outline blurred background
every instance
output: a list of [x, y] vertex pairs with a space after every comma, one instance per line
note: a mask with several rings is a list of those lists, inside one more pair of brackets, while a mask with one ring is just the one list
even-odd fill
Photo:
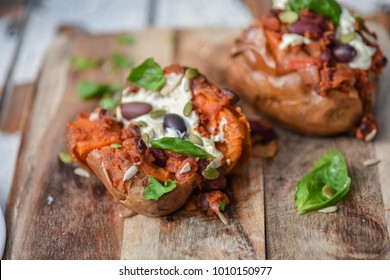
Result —
[[[169, 27], [178, 28], [201, 27], [244, 27], [250, 23], [254, 17], [258, 17], [265, 13], [271, 5], [272, 0], [108, 0], [0, 0], [0, 89], [4, 90], [4, 86], [12, 80], [13, 83], [24, 83], [34, 81], [38, 73], [42, 58], [58, 28], [64, 25], [76, 25], [91, 33], [101, 33], [116, 32], [153, 27]], [[370, 17], [388, 26], [387, 15], [390, 10], [390, 0], [342, 0], [342, 2], [365, 16]]]
[[[267, 12], [271, 5], [272, 0], [108, 0], [0, 0], [0, 157], [2, 161], [0, 168], [0, 182], [6, 187], [0, 188], [0, 205], [4, 207], [11, 181], [17, 153], [21, 142], [20, 132], [25, 122], [23, 116], [17, 119], [8, 116], [22, 115], [29, 110], [34, 90], [34, 83], [37, 79], [46, 52], [53, 40], [58, 30], [77, 26], [92, 34], [125, 32], [147, 28], [163, 28], [186, 29], [191, 28], [222, 27], [243, 28], [249, 25], [252, 20]], [[339, 0], [344, 4], [362, 15], [382, 25], [390, 31], [390, 0]], [[11, 115], [7, 111], [11, 102], [18, 103], [14, 108], [19, 108], [17, 112], [13, 111]]]

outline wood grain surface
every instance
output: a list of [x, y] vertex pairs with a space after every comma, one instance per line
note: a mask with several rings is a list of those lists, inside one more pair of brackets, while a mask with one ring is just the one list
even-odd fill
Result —
[[[106, 57], [115, 51], [126, 52], [138, 63], [152, 55], [162, 66], [176, 62], [197, 67], [219, 85], [224, 85], [224, 68], [228, 62], [229, 46], [239, 31], [223, 29], [163, 30], [152, 29], [134, 32], [136, 43], [130, 47], [118, 46], [115, 41], [116, 35], [92, 36], [72, 30], [58, 35], [47, 55], [43, 69], [37, 84], [33, 110], [24, 134], [22, 146], [7, 211], [8, 238], [5, 255], [7, 259], [288, 259], [390, 259], [389, 220], [390, 195], [389, 158], [390, 146], [389, 111], [390, 100], [388, 94], [390, 73], [387, 69], [381, 82], [377, 112], [381, 129], [377, 142], [365, 143], [349, 137], [339, 137], [326, 139], [305, 137], [278, 130], [279, 154], [273, 159], [265, 160], [253, 159], [243, 172], [229, 178], [229, 194], [233, 203], [226, 213], [230, 223], [226, 226], [214, 217], [210, 217], [198, 211], [181, 210], [168, 217], [150, 218], [138, 215], [127, 219], [120, 218], [119, 214], [124, 208], [117, 204], [95, 177], [87, 178], [79, 177], [73, 174], [74, 167], [62, 164], [56, 157], [63, 148], [63, 132], [66, 122], [74, 118], [79, 111], [91, 111], [96, 105], [95, 101], [81, 102], [75, 92], [75, 85], [81, 78], [104, 82], [123, 82], [127, 72], [110, 74], [102, 70], [78, 72], [70, 68], [69, 59], [74, 54], [95, 57]], [[329, 214], [314, 212], [299, 216], [294, 206], [293, 199], [296, 183], [322, 153], [332, 149], [338, 149], [344, 153], [352, 181], [351, 191], [343, 201], [338, 204], [338, 212]], [[387, 34], [377, 27], [380, 33], [385, 53], [390, 56], [390, 42]], [[382, 160], [378, 166], [364, 167], [363, 161], [370, 158], [378, 158]], [[250, 107], [246, 106], [245, 112], [252, 117], [258, 117]]]

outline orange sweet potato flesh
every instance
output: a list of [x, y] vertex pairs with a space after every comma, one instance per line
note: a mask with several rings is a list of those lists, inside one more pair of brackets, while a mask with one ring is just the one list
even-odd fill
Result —
[[[71, 152], [73, 159], [89, 170], [89, 166], [86, 162], [86, 158], [91, 151], [97, 149], [116, 143], [121, 142], [120, 138], [121, 126], [118, 122], [114, 122], [109, 116], [105, 116], [94, 121], [89, 120], [89, 114], [80, 113], [74, 122], [68, 122], [65, 133], [65, 141], [67, 149]], [[98, 109], [96, 113], [98, 113]]]
[[250, 131], [249, 124], [245, 117], [242, 113], [240, 108], [235, 106], [230, 97], [228, 97], [215, 86], [207, 82], [203, 82], [204, 77], [200, 76], [194, 81], [192, 89], [194, 93], [193, 102], [193, 106], [200, 116], [200, 119], [204, 121], [205, 129], [202, 136], [206, 136], [218, 131], [222, 120], [224, 118], [227, 124], [222, 127], [225, 141], [219, 142], [216, 143], [216, 148], [224, 154], [224, 159], [230, 159], [230, 164], [226, 166], [227, 172], [238, 171], [248, 162], [251, 156], [251, 152]]

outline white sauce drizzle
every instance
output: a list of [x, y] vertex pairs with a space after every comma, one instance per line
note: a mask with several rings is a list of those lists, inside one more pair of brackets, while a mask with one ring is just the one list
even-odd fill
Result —
[[[225, 142], [223, 129], [227, 124], [226, 118], [222, 118], [219, 125], [219, 130], [217, 134], [212, 136], [212, 139], [200, 136], [196, 129], [199, 124], [199, 120], [194, 110], [188, 116], [184, 116], [183, 111], [184, 107], [192, 98], [190, 87], [190, 80], [181, 74], [172, 73], [165, 76], [166, 80], [166, 85], [160, 90], [165, 94], [155, 91], [150, 91], [142, 88], [136, 93], [130, 93], [125, 89], [122, 94], [122, 98], [121, 103], [136, 102], [145, 102], [151, 104], [154, 110], [158, 110], [162, 109], [169, 113], [177, 114], [183, 119], [187, 127], [187, 132], [192, 133], [198, 136], [203, 140], [204, 146], [201, 148], [218, 159], [222, 159], [223, 155], [215, 146], [215, 142]], [[123, 118], [119, 105], [116, 112], [117, 119], [122, 121], [124, 125], [128, 125], [133, 122], [144, 121], [148, 125], [145, 127], [140, 127], [141, 134], [148, 133], [151, 139], [159, 139], [165, 137], [170, 137], [181, 138], [184, 136], [177, 131], [172, 129], [164, 129], [163, 124], [163, 117], [156, 119], [150, 118], [150, 113], [142, 115], [129, 121]]]
[[286, 10], [288, 5], [288, 0], [274, 0], [272, 1], [273, 5], [272, 7], [275, 9], [277, 9]]
[[287, 49], [290, 46], [295, 46], [305, 44], [310, 44], [311, 40], [305, 37], [298, 34], [294, 34], [286, 33], [282, 35], [282, 40], [279, 46], [280, 49], [283, 50]]
[[[367, 70], [370, 68], [372, 60], [372, 56], [376, 53], [376, 49], [372, 47], [365, 44], [361, 36], [357, 34], [356, 38], [348, 43], [350, 45], [355, 48], [357, 54], [352, 61], [347, 64], [352, 68], [359, 68], [363, 70]], [[339, 39], [341, 35], [347, 34], [355, 31], [355, 19], [347, 9], [343, 8], [342, 13], [340, 17], [340, 22], [339, 26], [337, 30], [337, 36]]]

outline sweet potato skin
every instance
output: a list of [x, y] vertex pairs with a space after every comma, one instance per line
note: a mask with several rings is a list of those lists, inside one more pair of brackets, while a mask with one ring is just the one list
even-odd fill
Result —
[[[136, 175], [132, 179], [125, 182], [123, 186], [114, 186], [111, 180], [108, 180], [103, 170], [102, 163], [108, 152], [109, 154], [108, 147], [100, 150], [94, 150], [88, 154], [86, 161], [88, 165], [103, 183], [109, 192], [115, 197], [127, 208], [137, 213], [148, 216], [162, 216], [170, 214], [183, 206], [192, 192], [193, 188], [196, 183], [197, 178], [196, 173], [188, 177], [183, 181], [176, 184], [176, 188], [172, 191], [163, 195], [159, 200], [146, 200], [144, 197], [144, 188], [148, 186], [150, 182], [147, 175], [142, 171], [146, 169], [141, 167], [146, 165], [146, 162], [142, 165]], [[127, 165], [131, 166], [130, 161]]]

